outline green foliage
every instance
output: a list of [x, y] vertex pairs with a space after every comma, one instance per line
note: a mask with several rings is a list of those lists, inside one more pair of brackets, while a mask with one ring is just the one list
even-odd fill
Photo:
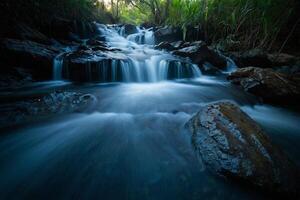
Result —
[[[123, 3], [120, 6], [120, 21], [132, 24], [136, 24], [137, 25], [150, 20], [151, 18], [151, 13], [149, 9], [145, 8], [145, 6], [141, 5], [140, 7], [128, 6], [127, 4]], [[142, 9], [143, 11], [143, 12], [141, 11]]]
[[211, 40], [216, 42], [230, 37], [230, 40], [234, 40], [239, 41], [242, 48], [249, 48], [256, 47], [269, 48], [276, 39], [281, 29], [293, 11], [296, 0], [168, 0], [128, 0], [124, 1], [120, 13], [120, 21], [132, 23], [150, 22], [158, 24], [164, 24], [183, 27], [184, 36], [188, 26], [201, 26], [203, 31], [209, 36]]

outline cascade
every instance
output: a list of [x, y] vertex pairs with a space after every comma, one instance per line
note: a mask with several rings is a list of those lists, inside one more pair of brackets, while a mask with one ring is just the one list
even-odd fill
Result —
[[64, 63], [64, 53], [57, 56], [54, 60], [54, 79], [57, 80], [64, 78], [69, 79], [80, 76], [80, 80], [86, 81], [109, 82], [155, 82], [172, 79], [193, 78], [201, 77], [201, 70], [196, 66], [188, 61], [184, 61], [167, 52], [154, 49], [154, 32], [150, 29], [144, 29], [137, 27], [138, 32], [127, 36], [124, 33], [124, 28], [112, 25], [107, 25], [97, 24], [99, 32], [99, 36], [104, 37], [108, 46], [118, 49], [117, 51], [113, 51], [105, 52], [106, 58], [99, 57], [99, 59], [94, 56], [92, 61], [80, 66], [83, 69], [74, 69], [66, 63]]

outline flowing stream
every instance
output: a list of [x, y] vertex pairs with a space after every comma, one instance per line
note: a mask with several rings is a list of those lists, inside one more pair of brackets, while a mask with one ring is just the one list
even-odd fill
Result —
[[[252, 191], [210, 174], [193, 150], [190, 135], [184, 130], [184, 125], [203, 104], [226, 99], [235, 101], [251, 116], [262, 125], [275, 143], [283, 147], [299, 166], [300, 160], [300, 139], [299, 114], [282, 108], [259, 104], [257, 99], [227, 82], [224, 75], [214, 76], [203, 76], [197, 66], [177, 58], [166, 52], [153, 49], [153, 33], [149, 30], [141, 30], [136, 34], [124, 37], [124, 31], [99, 25], [100, 32], [107, 40], [110, 46], [121, 49], [120, 56], [127, 57], [114, 68], [121, 68], [122, 79], [114, 78], [118, 70], [111, 74], [112, 78], [104, 79], [98, 83], [76, 84], [62, 81], [39, 83], [23, 89], [7, 92], [6, 95], [17, 96], [26, 96], [54, 91], [53, 89], [90, 93], [97, 97], [97, 102], [85, 113], [68, 114], [46, 120], [42, 120], [11, 129], [0, 135], [0, 199], [131, 199], [135, 200], [146, 199], [164, 200], [169, 199], [179, 200], [208, 199], [259, 199], [263, 197]], [[63, 61], [58, 57], [56, 63], [55, 79], [62, 79]], [[106, 73], [103, 69], [99, 75], [105, 78]], [[175, 65], [169, 65], [170, 61], [175, 61]], [[232, 63], [227, 67], [232, 70]]]

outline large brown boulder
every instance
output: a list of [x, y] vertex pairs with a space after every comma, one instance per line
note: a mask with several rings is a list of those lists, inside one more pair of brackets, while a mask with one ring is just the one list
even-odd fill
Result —
[[258, 68], [254, 67], [249, 67], [240, 69], [232, 73], [228, 76], [228, 80], [235, 84], [242, 86], [244, 90], [262, 98], [265, 102], [272, 103], [280, 104], [293, 103], [298, 103], [300, 99], [300, 83], [299, 79], [295, 76], [288, 76], [284, 74], [277, 72], [272, 69], [267, 68], [267, 69]]
[[221, 56], [213, 50], [209, 49], [205, 42], [199, 41], [198, 42], [188, 43], [188, 45], [184, 45], [185, 47], [181, 49], [173, 51], [174, 54], [183, 57], [187, 57], [191, 59], [193, 63], [195, 63], [201, 65], [207, 62], [220, 69], [225, 69], [227, 66], [227, 62], [225, 58]]
[[245, 184], [254, 186], [268, 192], [274, 192], [285, 195], [296, 196], [299, 188], [299, 176], [297, 168], [277, 146], [272, 143], [270, 139], [260, 126], [239, 108], [238, 106], [231, 102], [217, 102], [205, 106], [186, 124], [192, 135], [192, 142], [198, 155], [199, 154], [209, 170], [216, 174]]

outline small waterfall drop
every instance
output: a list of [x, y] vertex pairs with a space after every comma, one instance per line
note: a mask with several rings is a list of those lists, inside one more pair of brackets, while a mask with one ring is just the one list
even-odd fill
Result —
[[53, 79], [56, 80], [61, 80], [62, 78], [62, 74], [64, 59], [64, 53], [62, 53], [58, 55], [54, 58], [53, 65]]
[[136, 43], [139, 44], [153, 45], [155, 44], [155, 40], [153, 31], [150, 29], [142, 29], [138, 27], [137, 28], [138, 32], [134, 34], [128, 35], [127, 38], [128, 40]]
[[53, 61], [53, 80], [62, 80], [63, 78], [63, 71], [65, 63], [64, 60], [65, 56], [72, 51], [72, 49], [68, 47], [67, 48], [63, 48], [63, 52], [62, 52], [55, 57]]

